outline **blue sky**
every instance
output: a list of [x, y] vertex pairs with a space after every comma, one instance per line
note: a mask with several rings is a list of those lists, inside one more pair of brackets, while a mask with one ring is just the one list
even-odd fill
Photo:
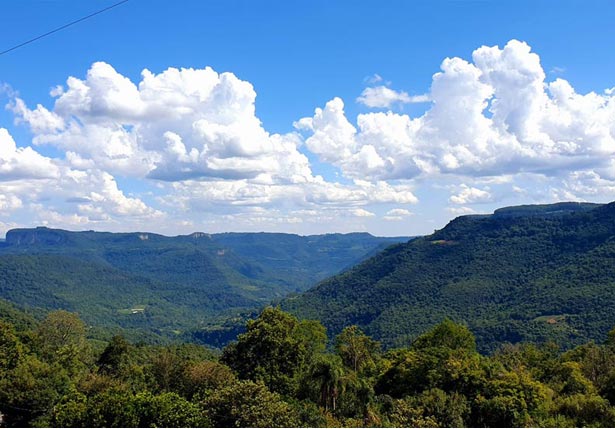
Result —
[[[143, 230], [174, 234], [196, 231], [280, 231], [304, 234], [361, 230], [381, 235], [428, 234], [459, 214], [486, 213], [505, 205], [578, 200], [605, 202], [615, 199], [615, 59], [613, 55], [615, 4], [608, 1], [406, 1], [226, 2], [131, 0], [121, 6], [0, 57], [1, 112], [0, 121], [0, 234], [15, 226], [47, 225], [72, 229]], [[0, 51], [114, 3], [110, 1], [8, 0], [0, 4]]]

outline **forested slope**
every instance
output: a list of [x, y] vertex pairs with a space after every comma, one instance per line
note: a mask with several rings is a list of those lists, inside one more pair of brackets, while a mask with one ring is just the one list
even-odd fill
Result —
[[49, 310], [63, 309], [77, 312], [91, 325], [127, 328], [141, 336], [145, 334], [169, 336], [210, 326], [211, 322], [237, 312], [257, 310], [272, 300], [305, 288], [319, 280], [336, 273], [390, 242], [398, 242], [404, 238], [380, 238], [365, 234], [329, 235], [305, 237], [287, 234], [227, 234], [211, 235], [202, 233], [173, 237], [149, 233], [106, 233], [90, 231], [76, 232], [45, 228], [11, 230], [0, 244], [0, 296], [25, 308]]
[[498, 210], [491, 216], [462, 216], [452, 221], [444, 228], [431, 235], [391, 247], [347, 272], [329, 279], [302, 295], [284, 300], [281, 306], [299, 316], [318, 319], [333, 333], [340, 332], [345, 325], [356, 324], [388, 347], [406, 345], [421, 332], [447, 317], [465, 324], [476, 334], [479, 348], [486, 352], [503, 342], [540, 341], [554, 340], [567, 347], [592, 339], [603, 340], [607, 332], [615, 323], [615, 203], [602, 206], [590, 204], [561, 203], [556, 205], [515, 207]]

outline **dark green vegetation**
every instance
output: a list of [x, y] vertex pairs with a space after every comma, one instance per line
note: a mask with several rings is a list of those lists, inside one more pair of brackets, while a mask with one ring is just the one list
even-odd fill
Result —
[[444, 228], [431, 235], [393, 246], [354, 268], [327, 280], [303, 294], [283, 301], [281, 307], [298, 316], [319, 320], [334, 334], [340, 333], [345, 326], [356, 325], [388, 347], [404, 345], [446, 317], [467, 325], [476, 336], [480, 351], [492, 351], [503, 343], [555, 341], [565, 347], [571, 347], [591, 340], [602, 341], [615, 322], [615, 203], [604, 205], [568, 203], [554, 205], [513, 207], [498, 210], [491, 216], [462, 216], [452, 221]]
[[0, 411], [2, 426], [107, 427], [499, 427], [614, 427], [615, 419], [615, 330], [604, 344], [586, 343], [562, 354], [554, 343], [540, 346], [530, 344], [504, 345], [489, 357], [477, 353], [475, 338], [468, 328], [445, 319], [403, 347], [383, 352], [379, 344], [355, 326], [344, 327], [328, 351], [326, 329], [316, 321], [301, 321], [276, 308], [266, 307], [256, 319], [248, 322], [246, 332], [217, 355], [203, 347], [194, 345], [159, 346], [132, 344], [119, 334], [105, 342], [88, 340], [89, 330], [76, 314], [63, 311], [50, 312], [40, 323], [0, 300]]
[[129, 338], [149, 341], [181, 335], [185, 337], [220, 345], [237, 336], [238, 324], [231, 319], [228, 327], [216, 321], [226, 315], [234, 315], [243, 321], [242, 313], [258, 310], [272, 300], [307, 288], [312, 284], [346, 268], [389, 244], [405, 240], [401, 238], [379, 238], [366, 234], [333, 234], [305, 237], [287, 234], [222, 234], [214, 235], [195, 233], [187, 236], [169, 237], [148, 233], [125, 233], [73, 232], [44, 228], [9, 230], [5, 241], [0, 242], [0, 296], [31, 311], [61, 309], [78, 312], [89, 325], [126, 328]]

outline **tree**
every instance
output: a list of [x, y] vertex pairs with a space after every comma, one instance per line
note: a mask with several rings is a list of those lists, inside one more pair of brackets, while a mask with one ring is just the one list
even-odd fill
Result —
[[16, 335], [13, 326], [0, 320], [0, 378], [2, 378], [4, 372], [14, 369], [17, 365], [23, 353], [23, 347]]
[[37, 330], [37, 336], [39, 343], [41, 355], [47, 362], [58, 362], [71, 372], [75, 371], [87, 358], [87, 344], [85, 334], [86, 330], [85, 325], [76, 313], [59, 310], [49, 313], [45, 319], [41, 322]]
[[394, 427], [414, 427], [419, 428], [440, 427], [440, 426], [433, 416], [424, 417], [424, 411], [413, 397], [407, 397], [402, 399], [392, 400], [391, 409], [388, 414], [389, 420]]
[[186, 364], [179, 356], [168, 349], [164, 349], [152, 358], [151, 364], [146, 368], [155, 391], [179, 391], [181, 388], [180, 384], [182, 379], [182, 375], [185, 369]]
[[190, 402], [173, 392], [166, 392], [159, 395], [153, 395], [149, 392], [143, 392], [136, 395], [134, 399], [136, 411], [139, 420], [138, 427], [207, 427], [211, 425], [198, 405]]
[[129, 345], [125, 338], [121, 335], [114, 335], [98, 359], [97, 364], [100, 372], [104, 374], [115, 376], [119, 375], [122, 366], [126, 361]]
[[447, 318], [442, 322], [426, 333], [418, 337], [412, 344], [412, 348], [416, 350], [420, 350], [428, 348], [446, 348], [454, 350], [463, 349], [470, 351], [476, 351], [476, 341], [474, 336], [468, 328], [462, 325], [457, 324]]
[[25, 427], [33, 424], [34, 420], [48, 413], [53, 407], [68, 390], [70, 386], [70, 380], [66, 371], [57, 364], [52, 365], [37, 358], [33, 355], [27, 355], [20, 359], [17, 365], [0, 379], [0, 412], [4, 415], [5, 421], [9, 426]]
[[428, 347], [421, 350], [413, 350], [403, 349], [390, 352], [384, 357], [388, 362], [388, 367], [379, 378], [375, 386], [376, 393], [387, 394], [397, 398], [419, 393], [426, 389], [437, 388], [449, 392], [459, 392], [469, 396], [476, 393], [476, 390], [481, 388], [487, 376], [486, 371], [486, 363], [477, 352], [463, 349], [451, 349], [447, 347]]
[[520, 370], [515, 372], [506, 371], [502, 368], [496, 376], [487, 378], [484, 387], [476, 394], [474, 420], [469, 423], [474, 427], [513, 427], [536, 426], [536, 421], [544, 416], [547, 412], [548, 398], [553, 397], [553, 392], [546, 386], [532, 378], [529, 372]]
[[140, 419], [138, 407], [133, 395], [125, 387], [108, 389], [107, 390], [88, 398], [86, 424], [81, 424], [78, 426], [101, 427], [138, 427]]
[[309, 325], [282, 311], [278, 308], [266, 307], [257, 319], [247, 322], [247, 332], [238, 337], [238, 341], [229, 345], [224, 349], [221, 361], [236, 371], [240, 378], [263, 382], [270, 390], [289, 395], [293, 394], [298, 389], [298, 377], [305, 370], [313, 351], [324, 347], [326, 336], [320, 335], [324, 330], [321, 325], [309, 321]]
[[336, 411], [336, 401], [344, 387], [344, 368], [340, 357], [335, 355], [321, 355], [312, 364], [307, 377], [310, 382], [315, 386], [318, 393], [318, 402], [320, 406], [324, 407], [325, 411], [331, 410]]
[[615, 427], [615, 411], [606, 399], [594, 394], [575, 394], [570, 396], [560, 397], [555, 400], [555, 412], [565, 416], [573, 421], [573, 425], [577, 427]]
[[203, 403], [203, 407], [207, 416], [214, 427], [293, 427], [298, 425], [299, 417], [294, 409], [281, 399], [280, 395], [270, 392], [264, 385], [250, 381], [238, 381], [232, 385], [212, 393]]
[[200, 394], [200, 395], [226, 387], [236, 381], [236, 377], [229, 367], [214, 361], [204, 361], [192, 364], [185, 368], [183, 375], [183, 394], [190, 399], [194, 396]]
[[306, 356], [313, 356], [325, 352], [327, 340], [326, 329], [321, 323], [315, 320], [303, 320], [296, 326], [294, 334], [303, 344], [306, 350]]
[[431, 417], [438, 422], [438, 426], [443, 427], [463, 427], [467, 426], [466, 420], [470, 412], [470, 407], [467, 398], [463, 395], [456, 392], [448, 393], [436, 388], [425, 391], [418, 398], [425, 418]]
[[387, 413], [391, 423], [395, 426], [418, 427], [463, 427], [467, 426], [466, 419], [470, 413], [470, 408], [469, 401], [463, 395], [456, 393], [449, 394], [439, 389], [431, 389], [423, 392], [419, 395], [415, 396], [409, 396], [400, 400], [394, 400], [389, 408]]
[[380, 344], [363, 333], [358, 326], [353, 325], [343, 329], [341, 333], [336, 338], [336, 351], [343, 361], [346, 366], [352, 369], [356, 372], [360, 372], [367, 367], [375, 367], [375, 360], [380, 348]]

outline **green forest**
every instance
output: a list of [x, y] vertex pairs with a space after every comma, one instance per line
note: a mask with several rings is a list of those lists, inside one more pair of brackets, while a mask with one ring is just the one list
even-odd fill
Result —
[[114, 335], [107, 341], [91, 340], [88, 328], [77, 314], [61, 310], [50, 312], [40, 322], [4, 302], [0, 306], [0, 410], [3, 426], [110, 427], [516, 427], [528, 426], [549, 427], [615, 426], [615, 331], [611, 331], [603, 344], [589, 342], [563, 352], [556, 343], [502, 345], [489, 356], [477, 352], [475, 337], [467, 327], [445, 318], [404, 347], [382, 350], [381, 345], [354, 326], [346, 326], [337, 337], [327, 338], [326, 330], [318, 321], [300, 320], [276, 307], [266, 307], [257, 318], [248, 321], [245, 333], [219, 352], [189, 343], [159, 346], [128, 342], [122, 335]]
[[150, 233], [110, 233], [90, 231], [77, 232], [40, 227], [29, 229], [8, 230], [5, 241], [0, 241], [0, 297], [32, 311], [62, 309], [79, 313], [87, 324], [108, 328], [121, 328], [127, 339], [135, 341], [162, 342], [172, 340], [200, 341], [218, 346], [231, 340], [242, 330], [247, 317], [255, 314], [272, 300], [282, 298], [290, 292], [301, 292], [319, 281], [361, 261], [391, 244], [408, 240], [401, 237], [375, 237], [366, 233], [302, 236], [290, 234], [256, 233], [193, 234], [173, 237]]
[[492, 215], [460, 216], [433, 234], [392, 246], [349, 270], [325, 280], [304, 293], [281, 301], [282, 308], [300, 317], [320, 320], [332, 335], [340, 333], [345, 326], [356, 325], [388, 347], [401, 347], [446, 317], [468, 326], [476, 336], [479, 351], [491, 353], [504, 343], [555, 341], [568, 349], [591, 340], [602, 342], [615, 324], [615, 203], [605, 204], [558, 203], [550, 205], [522, 206], [499, 209]]
[[[391, 242], [362, 234], [302, 237], [283, 234], [232, 234], [168, 237], [142, 233], [116, 234], [38, 229], [10, 231], [0, 249], [0, 426], [118, 427], [614, 427], [615, 418], [615, 205], [565, 204], [503, 208], [488, 216], [461, 216], [430, 236]], [[339, 271], [305, 292], [287, 295]]]

